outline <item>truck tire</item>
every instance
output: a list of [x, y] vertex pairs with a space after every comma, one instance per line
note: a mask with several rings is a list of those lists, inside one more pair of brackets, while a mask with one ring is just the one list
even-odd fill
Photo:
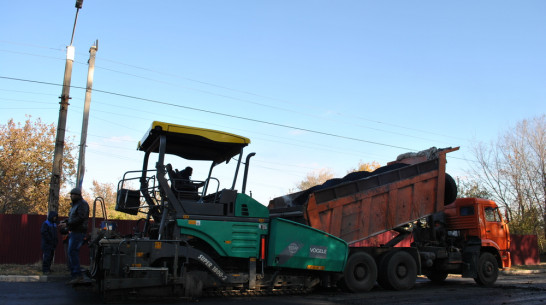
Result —
[[417, 265], [413, 257], [408, 253], [404, 251], [397, 251], [386, 255], [381, 261], [380, 266], [380, 273], [378, 279], [379, 284], [384, 288], [395, 290], [406, 290], [410, 289], [415, 285], [417, 274]]
[[450, 204], [456, 200], [458, 191], [457, 189], [457, 185], [455, 181], [450, 175], [446, 173], [445, 176], [445, 180], [444, 201], [444, 205], [446, 205]]
[[351, 292], [363, 292], [371, 290], [375, 284], [377, 277], [377, 267], [374, 259], [368, 254], [364, 252], [358, 252], [349, 256], [343, 275], [343, 285]]
[[486, 287], [492, 287], [496, 281], [498, 276], [498, 264], [496, 259], [494, 255], [487, 252], [485, 252], [480, 255], [478, 262], [477, 278], [473, 278], [478, 285]]

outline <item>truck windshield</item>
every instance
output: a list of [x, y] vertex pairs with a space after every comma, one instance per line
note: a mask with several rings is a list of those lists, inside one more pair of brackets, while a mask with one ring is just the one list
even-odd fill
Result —
[[498, 212], [498, 208], [494, 207], [485, 207], [485, 209], [484, 209], [486, 221], [495, 222], [500, 222], [501, 220], [500, 215]]

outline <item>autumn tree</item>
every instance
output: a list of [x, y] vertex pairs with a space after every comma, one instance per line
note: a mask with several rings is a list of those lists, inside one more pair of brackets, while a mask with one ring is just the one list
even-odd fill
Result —
[[[56, 134], [56, 129], [53, 124], [45, 124], [39, 119], [32, 121], [28, 115], [25, 124], [16, 123], [11, 119], [4, 125], [0, 125], [0, 213], [12, 213], [16, 214], [29, 213], [47, 214], [48, 197]], [[73, 153], [75, 147], [70, 138], [66, 139], [63, 160], [63, 172], [61, 176], [61, 185], [75, 176], [75, 159]]]
[[544, 251], [546, 236], [546, 231], [544, 227], [546, 222], [546, 115], [542, 115], [528, 120], [519, 121], [514, 128], [509, 130], [499, 137], [497, 141], [490, 144], [479, 143], [473, 147], [473, 153], [477, 161], [470, 171], [477, 179], [478, 183], [488, 191], [494, 200], [507, 210], [510, 217], [510, 231], [517, 234], [539, 234], [539, 242]]
[[[93, 198], [101, 197], [104, 202], [105, 206], [106, 212], [108, 219], [114, 219], [133, 220], [138, 219], [142, 216], [136, 215], [131, 215], [126, 213], [120, 212], [115, 210], [117, 191], [117, 187], [112, 183], [100, 183], [93, 179], [93, 185], [92, 190]], [[97, 217], [102, 217], [102, 210], [97, 201], [97, 208], [96, 206], [97, 213]], [[91, 209], [92, 212], [92, 206]]]
[[326, 181], [333, 178], [334, 177], [334, 173], [329, 169], [324, 168], [319, 170], [318, 170], [308, 173], [305, 178], [296, 185], [297, 192], [298, 191], [306, 190], [314, 186], [322, 184]]
[[372, 172], [381, 166], [378, 162], [374, 161], [373, 161], [369, 163], [364, 163], [361, 161], [356, 168], [349, 171], [348, 172], [348, 173], [352, 172], [365, 171]]
[[[334, 178], [334, 173], [329, 169], [324, 168], [319, 170], [308, 173], [305, 178], [296, 185], [297, 191], [305, 190], [317, 185], [321, 185], [328, 180]], [[347, 173], [355, 172], [360, 171], [366, 171], [371, 172], [380, 167], [379, 163], [375, 161], [370, 162], [372, 163], [367, 163], [359, 162], [358, 166], [348, 171]]]

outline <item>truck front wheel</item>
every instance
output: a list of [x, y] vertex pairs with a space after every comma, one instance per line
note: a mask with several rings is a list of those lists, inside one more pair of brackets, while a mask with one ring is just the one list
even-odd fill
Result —
[[358, 252], [349, 257], [344, 271], [343, 278], [344, 285], [350, 292], [362, 292], [371, 290], [375, 284], [377, 277], [377, 267], [373, 258], [368, 254], [364, 252]]
[[498, 276], [498, 264], [496, 259], [493, 254], [487, 252], [483, 252], [479, 257], [478, 264], [477, 277], [474, 279], [476, 283], [482, 286], [488, 287], [492, 287], [496, 281]]

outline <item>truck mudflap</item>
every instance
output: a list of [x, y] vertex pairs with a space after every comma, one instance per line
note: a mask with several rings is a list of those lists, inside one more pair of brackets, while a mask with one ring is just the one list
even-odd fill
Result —
[[469, 245], [464, 249], [463, 256], [462, 277], [473, 278], [477, 278], [478, 259], [480, 255], [481, 245]]
[[500, 253], [502, 264], [502, 268], [510, 268], [511, 266], [511, 255], [509, 250], [501, 250]]

